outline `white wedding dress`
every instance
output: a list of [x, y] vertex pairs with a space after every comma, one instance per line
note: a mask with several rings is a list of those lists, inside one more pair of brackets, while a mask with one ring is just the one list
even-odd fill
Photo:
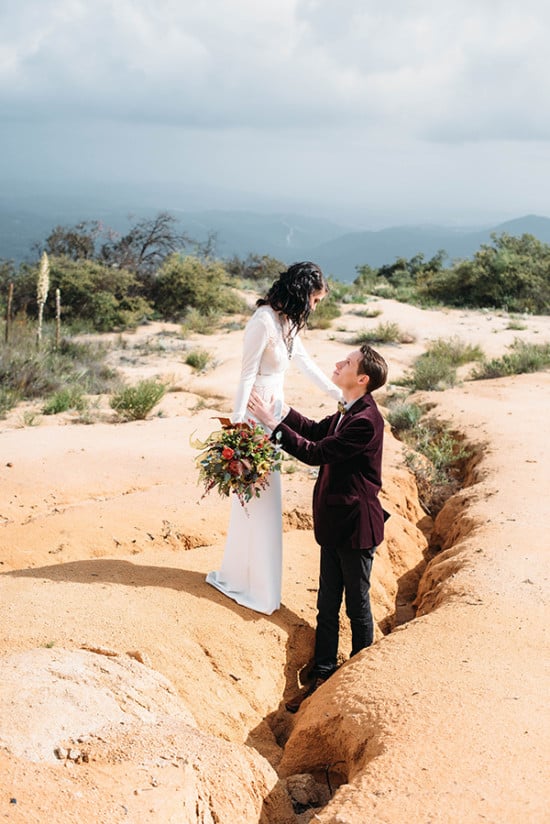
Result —
[[[221, 570], [208, 573], [206, 581], [239, 604], [262, 613], [270, 614], [280, 606], [282, 577], [282, 509], [280, 472], [273, 472], [268, 486], [258, 498], [254, 498], [243, 508], [236, 496], [232, 496], [230, 521]], [[298, 335], [294, 336], [288, 347], [279, 313], [267, 305], [258, 308], [246, 326], [244, 338], [241, 376], [234, 404], [233, 423], [254, 419], [247, 406], [252, 388], [266, 400], [275, 399], [279, 411], [284, 401], [284, 377], [291, 358], [311, 381], [338, 401], [342, 392], [326, 376], [309, 357]]]

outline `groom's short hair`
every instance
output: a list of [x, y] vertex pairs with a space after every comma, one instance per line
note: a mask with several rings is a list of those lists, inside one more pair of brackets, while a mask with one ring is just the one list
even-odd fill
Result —
[[360, 360], [359, 358], [357, 369], [358, 374], [366, 374], [369, 378], [367, 386], [366, 393], [370, 393], [384, 385], [387, 379], [388, 367], [386, 362], [383, 357], [368, 344], [364, 344], [359, 348], [362, 356]]

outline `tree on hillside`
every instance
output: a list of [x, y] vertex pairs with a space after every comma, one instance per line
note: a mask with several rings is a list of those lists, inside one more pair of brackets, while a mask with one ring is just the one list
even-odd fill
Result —
[[133, 224], [125, 234], [120, 235], [96, 220], [78, 222], [73, 226], [57, 226], [50, 232], [43, 246], [35, 245], [35, 250], [40, 254], [45, 250], [50, 257], [62, 257], [74, 260], [96, 260], [106, 265], [130, 271], [144, 281], [150, 280], [156, 271], [171, 254], [181, 251], [190, 246], [202, 257], [208, 257], [212, 255], [215, 244], [215, 235], [211, 233], [203, 243], [196, 242], [184, 231], [178, 228], [178, 220], [167, 212], [163, 211], [151, 218], [144, 218]]
[[228, 285], [228, 275], [225, 267], [221, 262], [213, 260], [202, 260], [195, 256], [182, 256], [174, 254], [165, 261], [155, 279], [152, 292], [155, 308], [163, 318], [174, 319], [182, 316], [189, 307], [197, 309], [202, 313], [243, 311], [242, 300], [238, 299], [235, 292]]
[[178, 231], [176, 219], [167, 212], [159, 212], [155, 218], [145, 218], [137, 222], [125, 235], [107, 242], [101, 247], [101, 258], [106, 264], [134, 272], [142, 280], [149, 280], [166, 259], [175, 252], [180, 252], [193, 242], [189, 235], [183, 231]]
[[434, 272], [418, 284], [420, 293], [451, 305], [478, 307], [498, 307], [510, 310], [548, 313], [550, 309], [550, 245], [543, 243], [532, 235], [525, 234], [518, 238], [505, 234], [491, 234], [492, 244], [483, 244], [471, 260], [458, 261], [447, 271]]
[[377, 276], [384, 279], [393, 286], [401, 286], [417, 283], [420, 279], [433, 273], [442, 271], [443, 267], [443, 263], [448, 254], [443, 250], [439, 250], [434, 256], [427, 261], [425, 261], [423, 253], [418, 253], [408, 260], [404, 258], [399, 258], [392, 264], [387, 264], [380, 267], [377, 272]]
[[[98, 239], [105, 230], [99, 221], [83, 221], [71, 227], [57, 226], [51, 231], [45, 241], [44, 251], [51, 257], [66, 257], [72, 260], [92, 259], [96, 258], [96, 243]], [[35, 245], [35, 249], [41, 252], [40, 248]]]
[[59, 288], [63, 303], [63, 316], [66, 322], [70, 323], [76, 320], [86, 320], [96, 331], [109, 331], [113, 329], [134, 326], [153, 313], [153, 309], [143, 296], [141, 285], [134, 273], [124, 269], [113, 268], [95, 260], [72, 260], [66, 257], [50, 258], [50, 272], [51, 294], [49, 300], [52, 315], [54, 310], [53, 303], [55, 292]]
[[256, 281], [265, 280], [273, 281], [277, 279], [281, 273], [287, 269], [287, 265], [279, 260], [268, 255], [261, 255], [250, 252], [246, 258], [240, 258], [236, 255], [229, 259], [225, 263], [225, 267], [229, 274], [234, 277]]
[[374, 288], [382, 283], [387, 284], [395, 288], [415, 286], [429, 276], [442, 271], [447, 254], [444, 250], [440, 250], [426, 262], [423, 253], [418, 253], [409, 259], [400, 257], [390, 264], [385, 264], [376, 269], [366, 264], [356, 267], [358, 275], [354, 282], [354, 286], [365, 291]]

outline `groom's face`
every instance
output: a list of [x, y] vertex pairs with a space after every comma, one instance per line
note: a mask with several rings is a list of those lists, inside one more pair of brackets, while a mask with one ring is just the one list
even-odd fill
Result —
[[360, 385], [364, 386], [367, 379], [366, 375], [358, 373], [358, 368], [359, 362], [362, 357], [360, 350], [354, 350], [343, 360], [336, 363], [332, 378], [333, 382], [344, 392], [357, 390]]

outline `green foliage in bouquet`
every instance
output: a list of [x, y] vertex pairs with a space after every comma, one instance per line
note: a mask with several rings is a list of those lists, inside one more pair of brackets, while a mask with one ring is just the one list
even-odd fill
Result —
[[253, 423], [240, 423], [232, 424], [228, 418], [218, 418], [222, 425], [222, 429], [212, 432], [205, 441], [191, 440], [191, 446], [202, 451], [195, 461], [199, 471], [199, 482], [204, 485], [203, 497], [214, 488], [222, 497], [235, 493], [243, 506], [254, 497], [258, 497], [268, 484], [270, 472], [280, 470], [281, 455], [278, 449], [261, 426]]

